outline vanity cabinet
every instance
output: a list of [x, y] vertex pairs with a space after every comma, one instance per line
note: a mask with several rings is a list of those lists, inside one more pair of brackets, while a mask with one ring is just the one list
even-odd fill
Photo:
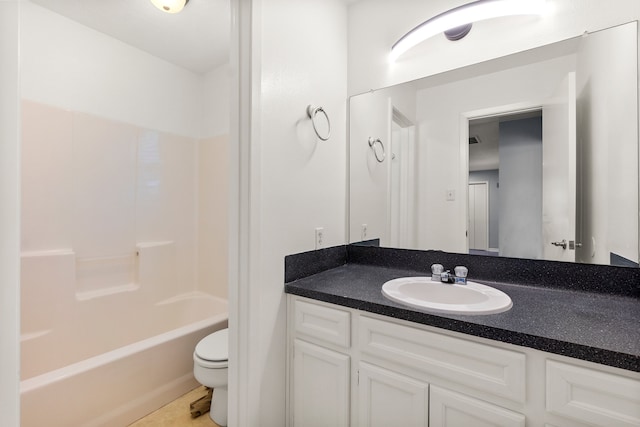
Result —
[[327, 426], [346, 427], [350, 425], [351, 359], [349, 354], [350, 342], [351, 314], [347, 311], [297, 299], [292, 308], [293, 328], [294, 337], [292, 347], [289, 352], [291, 363], [290, 375], [292, 381], [290, 387], [296, 391], [289, 396], [291, 425], [315, 427], [323, 427]]
[[517, 427], [640, 426], [640, 374], [525, 348], [368, 313], [288, 294], [288, 427], [327, 426], [381, 427], [391, 425], [445, 427], [488, 426]]

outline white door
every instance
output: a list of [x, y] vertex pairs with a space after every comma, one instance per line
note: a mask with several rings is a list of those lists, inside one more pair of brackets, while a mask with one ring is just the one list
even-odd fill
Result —
[[350, 357], [297, 339], [294, 341], [293, 380], [293, 425], [298, 426], [313, 427], [340, 426], [345, 427], [349, 426], [350, 388]]
[[358, 388], [359, 404], [359, 413], [358, 426], [363, 427], [383, 427], [392, 426], [415, 427], [428, 427], [428, 384], [376, 366], [361, 362], [359, 366], [359, 384]]
[[564, 79], [554, 94], [543, 107], [543, 172], [542, 211], [543, 254], [545, 260], [570, 261], [575, 261], [576, 177], [576, 84], [575, 73], [571, 72]]
[[401, 127], [393, 121], [391, 143], [389, 148], [390, 176], [389, 194], [390, 210], [390, 242], [392, 247], [411, 248], [413, 244], [413, 211], [414, 173], [413, 162], [415, 158], [414, 141], [414, 126]]
[[488, 223], [489, 219], [488, 204], [488, 182], [478, 182], [476, 183], [469, 183], [469, 202], [468, 206], [469, 224], [468, 229], [469, 249], [488, 250]]

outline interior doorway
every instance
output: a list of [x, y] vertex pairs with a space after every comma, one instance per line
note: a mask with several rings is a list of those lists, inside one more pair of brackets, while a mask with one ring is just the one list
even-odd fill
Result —
[[389, 204], [390, 242], [393, 247], [410, 248], [414, 246], [415, 234], [414, 219], [415, 189], [415, 125], [401, 112], [396, 108], [392, 106], [391, 115], [391, 128], [389, 174]]
[[520, 111], [469, 120], [468, 171], [468, 204], [467, 208], [469, 253], [494, 256], [524, 257], [538, 259], [543, 257], [542, 227], [542, 110], [536, 109], [524, 112]]

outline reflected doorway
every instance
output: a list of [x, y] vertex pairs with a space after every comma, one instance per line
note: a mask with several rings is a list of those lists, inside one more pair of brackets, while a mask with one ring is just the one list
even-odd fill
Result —
[[415, 161], [416, 157], [415, 150], [415, 125], [401, 112], [396, 108], [392, 106], [389, 173], [389, 201], [390, 243], [392, 247], [414, 248], [415, 244], [415, 218], [414, 214], [415, 206]]
[[492, 256], [525, 257], [533, 259], [543, 259], [542, 200], [542, 110], [533, 110], [469, 120], [468, 229], [469, 253]]

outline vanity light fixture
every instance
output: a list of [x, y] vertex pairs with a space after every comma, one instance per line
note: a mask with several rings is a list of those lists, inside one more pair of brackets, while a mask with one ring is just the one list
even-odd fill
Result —
[[449, 40], [458, 40], [464, 37], [470, 31], [472, 23], [497, 17], [519, 15], [542, 15], [546, 9], [546, 0], [478, 0], [446, 11], [431, 18], [417, 26], [404, 35], [392, 46], [390, 60], [393, 61], [408, 50], [427, 39], [440, 33], [444, 33]]
[[185, 7], [189, 0], [150, 0], [152, 4], [161, 10], [167, 13], [177, 13], [181, 11]]

